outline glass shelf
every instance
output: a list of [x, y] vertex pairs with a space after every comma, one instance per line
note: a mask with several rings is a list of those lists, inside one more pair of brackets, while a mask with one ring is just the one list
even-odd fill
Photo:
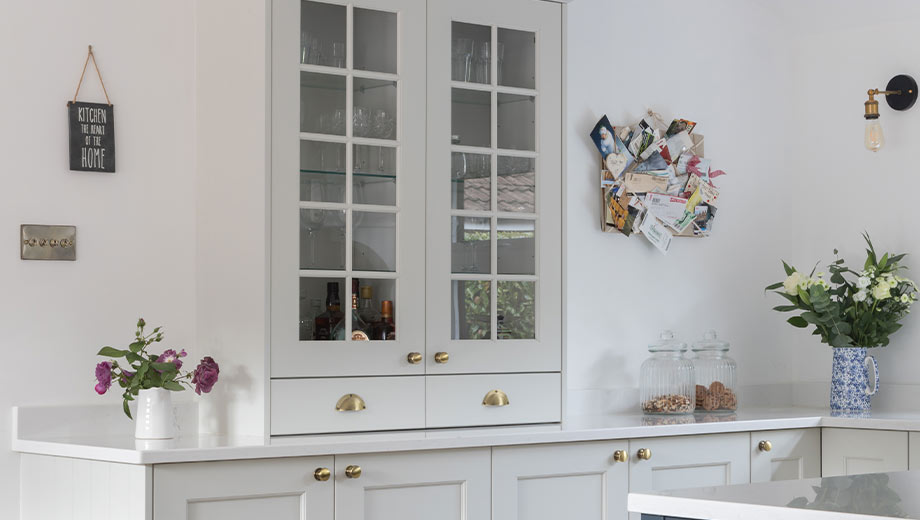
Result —
[[[353, 173], [353, 177], [371, 178], [392, 179], [396, 179], [396, 175], [388, 174], [360, 173], [357, 172]], [[345, 176], [346, 172], [336, 171], [310, 170], [302, 169], [301, 168], [300, 173], [304, 173], [337, 176]]]

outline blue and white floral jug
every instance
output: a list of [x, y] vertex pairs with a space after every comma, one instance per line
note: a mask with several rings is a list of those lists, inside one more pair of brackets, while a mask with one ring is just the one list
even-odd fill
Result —
[[[832, 378], [831, 382], [830, 405], [832, 412], [847, 412], [866, 413], [870, 411], [871, 404], [870, 397], [876, 394], [879, 388], [879, 374], [878, 363], [874, 357], [867, 355], [866, 347], [846, 347], [844, 348], [832, 348], [833, 352]], [[874, 383], [870, 385], [870, 377], [869, 362], [871, 362]]]

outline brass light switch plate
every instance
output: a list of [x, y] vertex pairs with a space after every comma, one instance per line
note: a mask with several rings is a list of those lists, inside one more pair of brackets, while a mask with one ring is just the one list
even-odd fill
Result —
[[76, 226], [25, 225], [21, 225], [21, 238], [20, 243], [22, 260], [65, 260], [72, 261], [76, 260], [75, 243]]

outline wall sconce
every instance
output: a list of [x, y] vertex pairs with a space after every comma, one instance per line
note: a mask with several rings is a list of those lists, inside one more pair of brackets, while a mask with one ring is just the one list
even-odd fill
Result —
[[885, 144], [884, 135], [879, 120], [878, 101], [874, 99], [876, 95], [885, 95], [888, 105], [895, 110], [903, 111], [912, 107], [918, 98], [918, 86], [915, 80], [909, 75], [897, 75], [889, 81], [884, 92], [874, 88], [867, 91], [869, 98], [865, 103], [865, 115], [866, 123], [864, 144], [868, 150], [876, 152]]

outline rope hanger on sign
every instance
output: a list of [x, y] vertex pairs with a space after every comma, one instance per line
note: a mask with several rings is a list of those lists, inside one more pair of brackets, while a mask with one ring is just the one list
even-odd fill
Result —
[[106, 103], [110, 106], [112, 105], [107, 93], [101, 74], [101, 72], [97, 64], [93, 50], [92, 45], [88, 45], [88, 52], [72, 103], [76, 103], [77, 99], [85, 74], [90, 59], [92, 59], [94, 67], [96, 71], [106, 99]]

